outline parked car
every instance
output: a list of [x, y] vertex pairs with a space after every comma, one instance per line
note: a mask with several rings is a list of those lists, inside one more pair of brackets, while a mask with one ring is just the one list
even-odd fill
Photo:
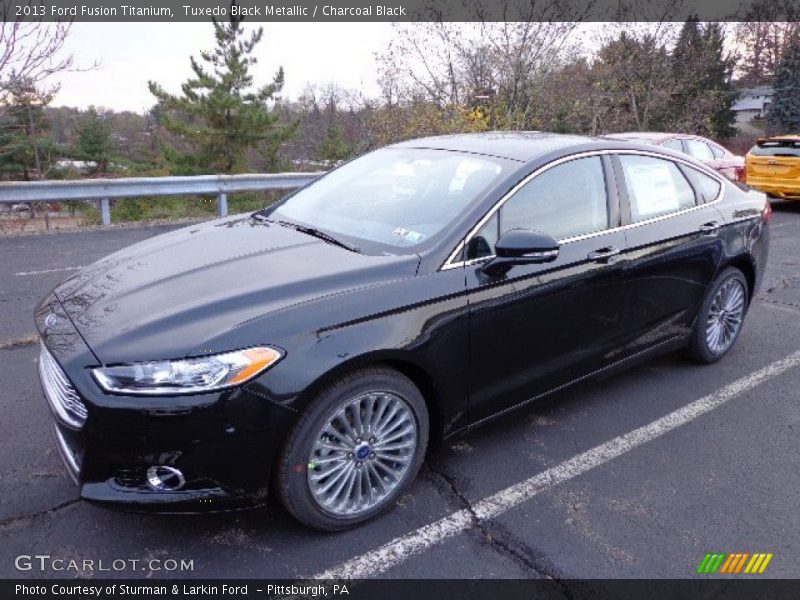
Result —
[[776, 198], [800, 200], [800, 134], [759, 139], [754, 147], [746, 154], [746, 181], [749, 186], [767, 193], [771, 197]]
[[744, 171], [745, 161], [743, 157], [735, 155], [722, 146], [704, 137], [683, 134], [648, 132], [630, 132], [628, 133], [610, 134], [603, 136], [612, 139], [625, 140], [656, 145], [687, 154], [702, 162], [731, 180], [738, 181], [744, 181]]
[[770, 207], [764, 195], [729, 181], [699, 162], [646, 144], [538, 133], [494, 133], [436, 137], [403, 142], [356, 158], [264, 210], [191, 226], [141, 242], [90, 265], [54, 289], [34, 313], [41, 339], [40, 378], [53, 413], [57, 445], [84, 499], [126, 507], [193, 511], [262, 505], [269, 489], [303, 523], [325, 530], [342, 530], [389, 509], [417, 475], [430, 439], [448, 438], [585, 379], [633, 365], [661, 353], [683, 349], [703, 364], [717, 361], [732, 348], [763, 277], [768, 252]]

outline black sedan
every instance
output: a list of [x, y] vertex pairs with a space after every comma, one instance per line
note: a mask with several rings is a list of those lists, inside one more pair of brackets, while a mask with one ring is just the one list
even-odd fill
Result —
[[699, 362], [712, 363], [726, 354], [737, 339], [750, 301], [762, 281], [768, 250], [770, 208], [763, 194], [740, 187], [684, 154], [628, 142], [536, 133], [489, 133], [412, 140], [363, 155], [258, 213], [221, 219], [156, 237], [107, 257], [66, 280], [36, 309], [35, 319], [41, 336], [40, 379], [53, 412], [56, 441], [84, 499], [132, 508], [154, 507], [166, 511], [242, 508], [266, 503], [269, 489], [300, 522], [329, 531], [347, 528], [386, 511], [413, 481], [430, 440], [441, 440], [588, 378], [637, 363], [658, 354], [682, 349]]

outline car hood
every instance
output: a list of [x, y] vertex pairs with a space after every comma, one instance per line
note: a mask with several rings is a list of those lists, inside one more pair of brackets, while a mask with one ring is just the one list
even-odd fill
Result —
[[[99, 361], [106, 364], [184, 357], [202, 351], [203, 343], [249, 321], [294, 304], [339, 294], [398, 278], [414, 276], [419, 260], [417, 256], [372, 256], [355, 253], [289, 228], [247, 217], [239, 216], [185, 228], [147, 240], [111, 255], [87, 267], [56, 288], [55, 293], [70, 318]], [[264, 343], [279, 344], [279, 340], [264, 339]]]

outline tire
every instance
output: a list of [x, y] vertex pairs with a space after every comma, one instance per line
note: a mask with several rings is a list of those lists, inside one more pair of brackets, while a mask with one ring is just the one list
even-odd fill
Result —
[[[687, 351], [688, 356], [701, 363], [710, 364], [718, 361], [733, 347], [741, 330], [749, 302], [749, 291], [746, 279], [741, 271], [733, 267], [728, 267], [715, 280], [707, 293], [699, 312]], [[716, 330], [717, 336], [711, 329]]]
[[423, 462], [429, 434], [429, 421], [426, 403], [418, 388], [405, 376], [389, 368], [372, 367], [353, 372], [324, 389], [303, 413], [285, 441], [277, 466], [275, 482], [277, 495], [290, 514], [307, 526], [326, 531], [340, 531], [356, 526], [390, 509], [415, 478]]

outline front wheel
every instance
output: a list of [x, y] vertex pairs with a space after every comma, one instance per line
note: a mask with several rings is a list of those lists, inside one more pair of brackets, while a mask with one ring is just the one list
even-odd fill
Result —
[[424, 399], [415, 385], [402, 374], [388, 368], [369, 368], [352, 373], [324, 390], [305, 412], [287, 439], [278, 465], [277, 478], [277, 492], [288, 511], [300, 521], [314, 528], [331, 531], [347, 529], [368, 520], [389, 509], [414, 479], [422, 463], [428, 439], [428, 413]]
[[697, 361], [708, 364], [718, 361], [732, 348], [741, 330], [748, 304], [748, 287], [746, 279], [740, 270], [732, 267], [723, 271], [713, 283], [701, 307], [687, 353]]

